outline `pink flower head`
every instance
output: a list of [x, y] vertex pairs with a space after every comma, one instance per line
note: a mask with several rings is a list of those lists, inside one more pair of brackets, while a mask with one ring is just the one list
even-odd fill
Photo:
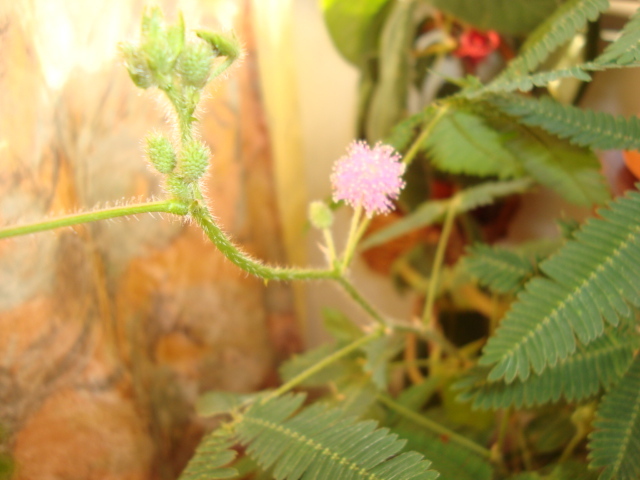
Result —
[[352, 207], [362, 206], [369, 218], [375, 213], [388, 213], [394, 209], [391, 199], [397, 199], [400, 192], [405, 184], [401, 177], [405, 170], [405, 165], [400, 162], [400, 155], [390, 146], [377, 143], [372, 150], [364, 141], [353, 141], [348, 148], [348, 154], [337, 160], [334, 165], [331, 180], [333, 187], [333, 200], [338, 201], [343, 200]]

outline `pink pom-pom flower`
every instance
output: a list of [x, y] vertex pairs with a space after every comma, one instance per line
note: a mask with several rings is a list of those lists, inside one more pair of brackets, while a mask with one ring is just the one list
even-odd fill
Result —
[[334, 165], [331, 180], [333, 188], [333, 200], [338, 201], [343, 200], [352, 207], [362, 206], [369, 218], [376, 213], [384, 214], [393, 210], [393, 204], [391, 200], [397, 199], [401, 190], [405, 185], [402, 176], [405, 170], [405, 165], [400, 160], [400, 155], [396, 153], [392, 147], [378, 143], [371, 149], [364, 141], [354, 141], [349, 145], [346, 156], [341, 157]]

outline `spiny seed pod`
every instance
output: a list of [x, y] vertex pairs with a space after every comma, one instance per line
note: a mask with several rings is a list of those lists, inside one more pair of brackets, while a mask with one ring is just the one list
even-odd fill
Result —
[[150, 161], [159, 172], [163, 174], [169, 174], [175, 169], [177, 161], [175, 151], [172, 144], [164, 135], [156, 133], [157, 134], [152, 134], [147, 137], [147, 153]]
[[209, 45], [199, 41], [200, 42], [191, 42], [187, 44], [178, 59], [177, 67], [186, 84], [202, 89], [208, 81], [213, 57], [213, 52]]
[[196, 141], [191, 141], [183, 148], [180, 164], [180, 173], [185, 180], [189, 182], [195, 182], [206, 172], [209, 162], [210, 153], [208, 148], [200, 142]]
[[330, 227], [333, 223], [333, 214], [331, 210], [324, 202], [320, 201], [315, 201], [310, 204], [308, 213], [309, 219], [312, 225], [316, 228], [321, 229], [325, 229]]
[[184, 179], [178, 176], [172, 174], [167, 176], [166, 181], [166, 187], [168, 191], [174, 198], [185, 201], [189, 201], [192, 197], [192, 192], [189, 186]]

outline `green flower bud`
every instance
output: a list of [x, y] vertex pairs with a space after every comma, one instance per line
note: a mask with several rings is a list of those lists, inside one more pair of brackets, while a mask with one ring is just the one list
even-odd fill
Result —
[[160, 8], [156, 7], [152, 7], [145, 10], [142, 23], [142, 36], [141, 49], [147, 59], [149, 68], [156, 77], [156, 83], [162, 86], [165, 83], [163, 77], [170, 73], [174, 66], [176, 61], [184, 46], [185, 39], [184, 22], [181, 15], [178, 22], [175, 26], [166, 27], [164, 17]]
[[120, 45], [120, 51], [123, 58], [130, 77], [136, 86], [146, 89], [154, 84], [152, 72], [149, 69], [146, 59], [137, 48], [130, 44], [126, 43]]
[[160, 6], [145, 7], [142, 18], [141, 31], [143, 37], [148, 38], [152, 38], [164, 33], [164, 16]]
[[169, 27], [167, 31], [167, 40], [171, 55], [171, 61], [175, 62], [185, 47], [185, 28], [184, 19], [182, 13], [180, 12], [178, 20], [176, 24]]
[[213, 57], [213, 53], [210, 46], [202, 42], [189, 42], [178, 59], [177, 67], [178, 71], [182, 76], [186, 84], [202, 89], [208, 81]]
[[321, 229], [325, 229], [330, 227], [333, 223], [333, 214], [331, 210], [324, 202], [320, 201], [315, 201], [310, 204], [308, 213], [309, 219], [312, 225], [316, 228]]
[[177, 162], [176, 158], [176, 154], [172, 144], [163, 134], [152, 134], [147, 137], [147, 153], [150, 161], [159, 172], [163, 174], [169, 174], [174, 170]]
[[208, 167], [210, 154], [209, 150], [203, 143], [195, 141], [191, 141], [183, 148], [180, 164], [180, 175], [188, 182], [195, 182], [205, 173]]

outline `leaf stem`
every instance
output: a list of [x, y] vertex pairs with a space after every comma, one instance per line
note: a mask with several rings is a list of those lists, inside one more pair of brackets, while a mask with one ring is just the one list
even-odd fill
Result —
[[340, 284], [353, 300], [357, 303], [370, 315], [372, 319], [380, 325], [389, 326], [389, 322], [383, 318], [380, 314], [358, 291], [343, 275], [335, 279]]
[[491, 459], [491, 451], [473, 441], [422, 415], [408, 408], [397, 402], [387, 395], [383, 394], [378, 394], [377, 399], [382, 403], [392, 410], [418, 425], [423, 427], [438, 435], [444, 435], [450, 440], [487, 459]]
[[421, 149], [422, 145], [432, 132], [436, 125], [449, 109], [449, 105], [443, 105], [438, 108], [437, 112], [424, 129], [412, 144], [410, 148], [404, 156], [402, 161], [407, 165], [411, 163], [418, 152]]
[[156, 212], [167, 213], [178, 215], [186, 215], [188, 212], [188, 206], [177, 200], [165, 200], [154, 202], [148, 202], [104, 209], [63, 216], [49, 220], [42, 221], [0, 229], [0, 239], [29, 234], [85, 223], [131, 215]]
[[383, 336], [386, 330], [383, 326], [378, 326], [370, 333], [360, 338], [331, 354], [297, 375], [293, 378], [265, 397], [261, 400], [264, 402], [281, 395], [287, 392], [317, 373], [333, 363], [355, 351], [372, 341]]
[[443, 227], [437, 247], [435, 255], [431, 274], [429, 280], [429, 285], [423, 313], [423, 322], [425, 326], [428, 325], [434, 304], [439, 282], [439, 278], [443, 263], [447, 245], [452, 229], [459, 202], [457, 195], [451, 201], [448, 207]]

